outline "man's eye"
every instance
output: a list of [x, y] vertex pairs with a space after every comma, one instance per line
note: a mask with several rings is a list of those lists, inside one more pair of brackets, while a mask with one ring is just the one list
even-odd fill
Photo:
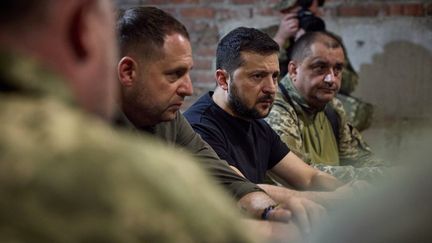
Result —
[[256, 80], [260, 80], [264, 78], [264, 75], [260, 73], [256, 73], [258, 74], [254, 74], [253, 73], [252, 78]]
[[343, 70], [343, 66], [336, 66], [334, 69], [334, 74], [335, 76], [339, 76], [342, 72]]
[[313, 69], [315, 72], [320, 73], [324, 73], [326, 70], [326, 66], [322, 65], [317, 65], [319, 66], [315, 66]]
[[170, 80], [174, 81], [182, 77], [185, 73], [184, 71], [180, 70], [179, 71], [175, 71], [167, 74]]

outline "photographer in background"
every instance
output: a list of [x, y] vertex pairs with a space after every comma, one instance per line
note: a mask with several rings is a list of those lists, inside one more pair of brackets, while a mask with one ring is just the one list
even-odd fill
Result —
[[294, 41], [306, 32], [315, 31], [321, 31], [325, 30], [325, 22], [319, 17], [321, 14], [319, 7], [323, 6], [325, 0], [282, 0], [276, 7], [283, 15], [283, 16], [277, 30], [273, 26], [274, 30], [269, 32], [275, 32], [274, 34], [266, 32], [271, 36], [275, 36], [272, 38], [279, 44], [281, 51], [279, 63], [281, 72], [280, 77], [284, 77], [287, 72], [287, 68], [289, 61], [290, 46], [292, 48]]
[[[320, 18], [321, 14], [320, 7], [324, 6], [325, 0], [283, 0], [274, 7], [283, 15], [279, 26], [274, 25], [262, 30], [271, 36], [279, 44], [281, 51], [279, 56], [280, 74], [280, 79], [286, 75], [292, 46], [295, 41], [306, 32], [318, 31], [322, 31], [326, 29], [324, 20]], [[372, 105], [350, 95], [354, 90], [358, 83], [358, 75], [346, 57], [346, 64], [342, 74], [342, 81], [340, 90], [337, 97], [342, 103], [351, 124], [360, 131], [364, 130], [370, 126], [372, 121], [373, 109]]]

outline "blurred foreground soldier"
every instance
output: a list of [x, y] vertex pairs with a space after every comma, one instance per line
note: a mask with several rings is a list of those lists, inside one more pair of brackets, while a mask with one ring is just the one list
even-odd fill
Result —
[[[274, 38], [281, 48], [281, 52], [279, 56], [280, 62], [281, 77], [284, 77], [287, 71], [293, 45], [298, 38], [305, 33], [309, 32], [325, 30], [325, 22], [320, 18], [321, 14], [320, 7], [324, 6], [325, 0], [281, 0], [274, 8], [280, 11], [283, 16], [279, 26], [272, 26], [262, 30]], [[342, 72], [342, 78], [341, 87], [338, 96], [343, 105], [350, 123], [360, 131], [364, 130], [370, 126], [373, 118], [373, 106], [351, 95], [358, 83], [358, 75], [352, 66], [347, 57], [344, 70]]]
[[32, 1], [14, 0], [0, 2], [0, 131], [2, 135], [0, 139], [0, 242], [253, 242], [258, 241], [252, 231], [246, 233], [230, 200], [206, 176], [187, 156], [162, 146], [150, 138], [137, 138], [114, 131], [98, 117], [110, 117], [115, 99], [115, 72], [116, 50], [114, 28], [114, 13], [110, 0], [80, 0]]
[[[207, 170], [238, 202], [239, 207], [256, 218], [262, 218], [274, 221], [290, 221], [291, 212], [284, 209], [291, 209], [293, 218], [304, 218], [308, 221], [307, 211], [316, 204], [306, 199], [293, 197], [287, 199], [276, 208], [276, 203], [259, 187], [245, 178], [240, 176], [229, 167], [227, 162], [220, 159], [214, 151], [191, 127], [179, 110], [186, 96], [192, 95], [193, 90], [189, 74], [193, 65], [192, 52], [189, 39], [189, 35], [184, 25], [167, 13], [154, 7], [137, 7], [126, 10], [120, 17], [117, 25], [122, 55], [118, 65], [118, 73], [122, 94], [121, 100], [124, 116], [120, 121], [139, 131], [155, 135], [171, 146], [191, 152]], [[171, 175], [171, 170], [166, 170], [167, 176]]]
[[339, 179], [346, 182], [355, 179], [369, 180], [381, 175], [383, 162], [373, 157], [372, 153], [358, 131], [347, 121], [346, 114], [340, 101], [335, 97], [340, 87], [342, 73], [344, 66], [344, 50], [338, 38], [328, 32], [308, 32], [297, 40], [292, 51], [292, 59], [289, 64], [288, 74], [280, 81], [275, 104], [266, 120], [288, 146], [295, 153], [306, 162], [321, 170], [333, 175]]

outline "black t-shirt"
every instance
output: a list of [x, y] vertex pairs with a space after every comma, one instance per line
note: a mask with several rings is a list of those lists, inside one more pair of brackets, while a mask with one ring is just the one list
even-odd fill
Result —
[[288, 147], [281, 141], [279, 137], [264, 120], [261, 119], [250, 121], [243, 120], [232, 116], [215, 104], [211, 97], [214, 93], [210, 92], [203, 96], [187, 110], [184, 114], [196, 132], [214, 149], [221, 159], [225, 160], [230, 164], [236, 167], [251, 181], [255, 183], [262, 183], [264, 179], [266, 171], [270, 169], [279, 162], [289, 151]]

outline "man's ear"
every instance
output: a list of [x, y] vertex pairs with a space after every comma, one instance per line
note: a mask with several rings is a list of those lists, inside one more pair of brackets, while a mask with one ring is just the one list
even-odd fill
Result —
[[295, 82], [296, 81], [297, 71], [297, 65], [294, 61], [290, 61], [288, 65], [288, 74], [291, 80]]
[[226, 91], [228, 90], [229, 83], [229, 75], [227, 71], [223, 69], [217, 69], [215, 74], [216, 78], [217, 85], [221, 88]]
[[69, 22], [69, 26], [67, 26], [71, 50], [75, 56], [77, 60], [81, 61], [88, 57], [89, 53], [89, 45], [91, 30], [92, 26], [90, 26], [89, 19], [89, 14], [91, 10], [90, 3], [83, 1], [79, 1], [74, 7], [71, 11], [71, 17]]
[[137, 74], [138, 63], [131, 57], [127, 56], [123, 56], [125, 57], [122, 57], [117, 66], [117, 70], [118, 78], [122, 86], [128, 87], [132, 86], [136, 78]]

